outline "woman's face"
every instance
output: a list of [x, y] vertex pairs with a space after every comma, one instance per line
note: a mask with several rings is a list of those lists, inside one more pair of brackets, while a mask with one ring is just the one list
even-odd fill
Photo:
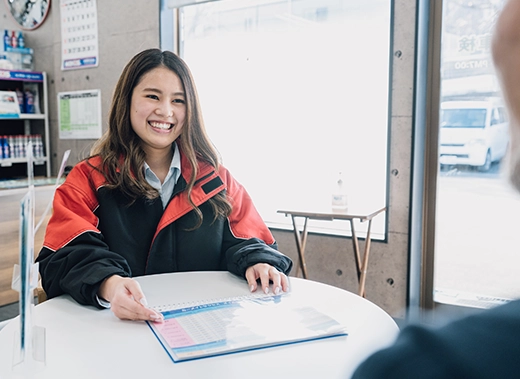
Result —
[[130, 116], [132, 128], [141, 140], [142, 147], [147, 155], [162, 152], [170, 154], [171, 145], [181, 133], [186, 114], [185, 92], [179, 77], [172, 71], [164, 67], [157, 67], [143, 75], [140, 81], [133, 90], [131, 99]]

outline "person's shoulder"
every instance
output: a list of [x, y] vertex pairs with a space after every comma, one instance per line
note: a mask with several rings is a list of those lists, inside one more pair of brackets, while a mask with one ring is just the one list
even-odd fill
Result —
[[472, 316], [478, 320], [495, 322], [499, 321], [501, 323], [512, 322], [518, 325], [518, 329], [520, 332], [520, 299], [515, 299], [505, 304], [489, 309], [485, 311], [480, 315]]
[[230, 171], [225, 166], [221, 164], [216, 171], [217, 173], [221, 178], [227, 185], [232, 184], [238, 184], [236, 180]]
[[92, 165], [97, 167], [101, 165], [102, 161], [102, 160], [101, 156], [98, 155], [94, 155], [84, 159], [82, 162], [88, 164]]
[[[217, 167], [213, 164], [199, 157], [197, 158], [198, 170], [198, 177], [205, 177], [214, 173], [221, 177], [225, 181], [230, 180], [234, 180], [230, 172], [225, 166], [220, 163], [218, 163]], [[183, 166], [183, 170], [185, 169]]]
[[102, 164], [102, 158], [98, 156], [94, 156], [84, 159], [76, 164], [72, 169], [67, 177], [67, 182], [70, 184], [78, 184], [86, 180], [91, 181], [96, 188], [103, 184], [106, 180], [101, 170]]
[[217, 170], [218, 173], [222, 175], [227, 175], [231, 176], [231, 173], [227, 167], [221, 164], [220, 164]]
[[90, 175], [92, 171], [99, 171], [102, 166], [102, 159], [98, 156], [92, 156], [94, 157], [89, 157], [82, 160], [77, 163], [72, 169], [69, 175], [81, 173], [85, 174]]

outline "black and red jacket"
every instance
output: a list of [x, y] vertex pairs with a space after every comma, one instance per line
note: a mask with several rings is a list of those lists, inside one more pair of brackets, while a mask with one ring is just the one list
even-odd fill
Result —
[[[218, 171], [208, 164], [200, 162], [197, 180], [192, 191], [192, 199], [203, 214], [202, 226], [194, 230], [197, 220], [184, 190], [192, 169], [181, 153], [181, 175], [175, 187], [170, 201], [164, 211], [160, 197], [154, 200], [138, 199], [131, 205], [120, 191], [106, 189], [104, 176], [84, 161], [75, 166], [63, 184], [56, 190], [53, 206], [53, 214], [47, 227], [43, 247], [37, 259], [44, 289], [49, 298], [68, 293], [79, 303], [99, 306], [96, 297], [101, 281], [114, 274], [128, 277], [171, 272], [225, 270], [243, 277], [247, 268], [257, 263], [268, 263], [288, 275], [293, 261], [276, 250], [277, 246], [271, 233], [259, 215], [245, 189], [221, 166]], [[221, 217], [214, 220], [214, 212], [207, 200], [224, 190], [232, 206], [232, 213], [226, 218]], [[89, 159], [90, 164], [97, 167], [101, 161], [99, 157]]]

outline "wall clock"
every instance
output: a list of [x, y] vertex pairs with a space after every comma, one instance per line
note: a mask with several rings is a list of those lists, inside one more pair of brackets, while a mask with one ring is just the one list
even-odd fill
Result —
[[52, 0], [5, 0], [11, 15], [18, 25], [25, 30], [33, 30], [39, 27], [45, 20], [48, 14]]

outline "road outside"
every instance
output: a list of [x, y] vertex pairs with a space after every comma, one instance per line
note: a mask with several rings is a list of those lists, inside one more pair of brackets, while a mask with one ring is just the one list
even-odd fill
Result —
[[435, 289], [440, 292], [473, 294], [479, 297], [512, 299], [520, 297], [520, 231], [518, 227], [520, 223], [520, 196], [508, 183], [506, 173], [500, 168], [500, 164], [494, 164], [489, 172], [482, 173], [470, 168], [449, 168], [441, 170], [438, 181], [435, 263]]

